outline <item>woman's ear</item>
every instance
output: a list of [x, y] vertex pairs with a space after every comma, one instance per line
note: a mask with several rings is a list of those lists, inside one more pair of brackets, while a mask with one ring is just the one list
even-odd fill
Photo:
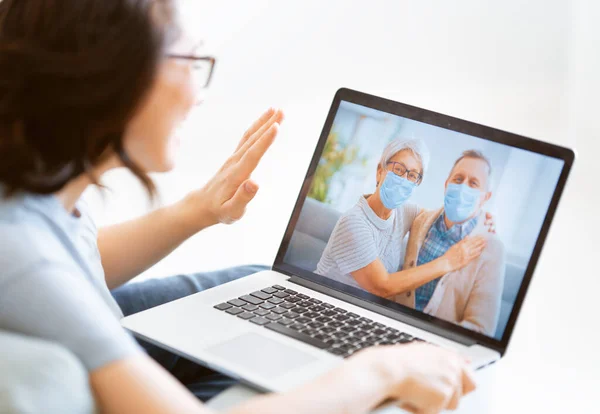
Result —
[[376, 187], [379, 187], [379, 185], [381, 182], [382, 178], [383, 170], [380, 164], [378, 164], [376, 176]]

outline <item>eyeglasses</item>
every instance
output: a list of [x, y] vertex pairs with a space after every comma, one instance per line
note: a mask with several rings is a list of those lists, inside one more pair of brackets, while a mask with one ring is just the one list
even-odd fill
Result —
[[420, 184], [422, 180], [422, 175], [418, 172], [414, 170], [409, 170], [403, 163], [390, 161], [391, 162], [387, 162], [387, 165], [392, 165], [391, 171], [396, 175], [401, 177], [405, 175], [407, 180], [416, 184]]
[[200, 56], [176, 54], [168, 54], [169, 58], [184, 60], [192, 62], [192, 71], [194, 84], [198, 89], [203, 89], [208, 87], [211, 79], [216, 61], [215, 57], [207, 56]]

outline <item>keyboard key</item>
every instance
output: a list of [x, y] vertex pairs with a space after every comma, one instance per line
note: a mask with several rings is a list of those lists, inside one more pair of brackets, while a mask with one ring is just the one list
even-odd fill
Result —
[[238, 298], [246, 302], [256, 305], [262, 304], [263, 302], [264, 301], [256, 297], [249, 295], [245, 295]]
[[269, 310], [275, 308], [276, 306], [270, 303], [266, 302], [260, 305], [260, 307]]
[[308, 318], [304, 317], [299, 317], [294, 320], [298, 323], [305, 324], [311, 322], [312, 322], [312, 320]]
[[378, 328], [385, 328], [385, 325], [384, 325], [380, 323], [375, 322], [373, 325]]
[[258, 325], [265, 325], [271, 322], [271, 321], [262, 317], [261, 317], [258, 316], [251, 319], [250, 318], [250, 322], [254, 323]]
[[336, 347], [329, 350], [327, 350], [331, 353], [335, 355], [341, 356], [345, 354], [346, 351], [342, 349], [338, 348], [340, 347]]
[[250, 304], [246, 304], [248, 305], [242, 306], [242, 310], [243, 309], [247, 311], [253, 311], [258, 309], [258, 306]]
[[356, 319], [352, 319], [348, 321], [347, 320], [347, 324], [351, 326], [357, 326], [361, 324], [362, 323], [358, 320]]
[[341, 308], [337, 307], [333, 309], [335, 309], [338, 313], [347, 313], [347, 311]]
[[291, 295], [287, 294], [289, 293], [281, 292], [282, 291], [275, 293], [273, 296], [280, 298], [285, 298]]
[[366, 323], [371, 323], [374, 322], [370, 319], [365, 317], [361, 317], [359, 320], [363, 323], [368, 324]]
[[324, 349], [328, 347], [326, 343], [317, 339], [311, 338], [310, 336], [306, 335], [282, 325], [277, 323], [273, 323], [265, 325], [266, 328], [282, 334], [308, 344], [316, 347], [320, 349]]
[[331, 318], [324, 316], [319, 316], [321, 317], [317, 317], [315, 320], [322, 323], [327, 323], [333, 321]]
[[328, 323], [328, 326], [335, 328], [339, 328], [345, 325], [343, 324], [345, 323], [335, 321], [333, 322]]
[[322, 328], [321, 327], [321, 332], [328, 334], [332, 333], [336, 331], [336, 328], [330, 327], [331, 326], [326, 326]]
[[266, 318], [272, 321], [275, 321], [281, 319], [281, 316], [276, 314], [270, 314], [266, 316]]
[[302, 299], [296, 296], [290, 296], [285, 299], [287, 301], [285, 302], [296, 303], [302, 301]]
[[289, 326], [289, 328], [295, 330], [299, 331], [304, 329], [306, 327], [302, 324], [295, 323], [295, 324]]
[[377, 329], [376, 329], [372, 331], [372, 334], [379, 336], [381, 336], [385, 334], [387, 332], [383, 329], [379, 329], [381, 328]]
[[262, 291], [255, 291], [257, 292], [252, 292], [250, 295], [258, 298], [262, 300], [266, 300], [270, 298], [272, 296]]
[[285, 287], [279, 285], [275, 285], [273, 286], [272, 287], [272, 288], [282, 291], [286, 289]]
[[346, 325], [346, 326], [341, 327], [340, 330], [346, 332], [350, 333], [355, 331], [355, 328], [351, 326]]
[[255, 317], [255, 314], [251, 312], [243, 312], [243, 313], [236, 315], [240, 318], [246, 320], [250, 319]]
[[346, 314], [350, 317], [354, 318], [358, 318], [361, 317], [357, 314], [350, 312], [349, 312]]
[[339, 321], [345, 321], [349, 319], [349, 317], [345, 315], [341, 314], [334, 316], [335, 319]]
[[281, 324], [283, 325], [286, 326], [293, 324], [295, 322], [291, 319], [290, 319], [283, 317], [282, 319], [277, 322]]
[[300, 316], [299, 314], [294, 312], [288, 311], [289, 312], [285, 314], [287, 318], [292, 319], [294, 319]]
[[237, 299], [233, 299], [226, 302], [234, 306], [240, 307], [245, 305], [248, 304], [244, 301]]
[[288, 309], [288, 310], [295, 307], [295, 305], [291, 303], [285, 302], [286, 303], [281, 303], [279, 306], [283, 308]]
[[311, 311], [316, 312], [320, 312], [324, 310], [325, 308], [321, 307], [323, 306], [317, 305], [315, 306], [313, 306], [309, 308]]
[[318, 322], [311, 322], [307, 324], [308, 327], [314, 329], [318, 329], [324, 327], [324, 325], [322, 323]]
[[297, 305], [303, 307], [310, 307], [314, 305], [312, 302], [308, 301], [301, 301], [303, 302], [298, 302]]
[[272, 294], [278, 291], [279, 290], [269, 287], [268, 288], [262, 289], [262, 291], [268, 294]]
[[272, 297], [267, 301], [273, 304], [278, 304], [284, 302], [284, 300], [276, 297]]
[[329, 337], [327, 335], [323, 334], [320, 333], [313, 336], [314, 339], [317, 339], [322, 341], [326, 341]]
[[336, 314], [338, 313], [332, 310], [327, 310], [321, 313], [325, 316], [331, 317], [332, 316], [338, 315]]
[[255, 313], [255, 314], [260, 316], [264, 316], [270, 313], [269, 311], [261, 308], [260, 308], [253, 312]]
[[307, 312], [302, 315], [307, 318], [313, 319], [320, 316], [320, 314], [316, 312]]
[[309, 296], [303, 294], [299, 294], [296, 296], [302, 299], [309, 299]]
[[273, 312], [277, 314], [283, 314], [287, 312], [287, 309], [281, 308], [282, 307], [277, 307], [271, 310], [271, 312]]
[[232, 305], [228, 303], [223, 303], [216, 305], [213, 307], [219, 310], [224, 310], [228, 309], [232, 307]]
[[291, 295], [295, 295], [297, 292], [293, 290], [289, 289], [287, 289], [286, 288], [285, 293], [287, 293]]
[[315, 304], [319, 304], [323, 302], [317, 299], [312, 298], [312, 299], [309, 300]]
[[336, 308], [332, 305], [327, 303], [323, 303], [322, 306], [327, 309], [331, 309]]
[[244, 312], [242, 309], [235, 307], [229, 309], [225, 311], [232, 315], [236, 315], [241, 313]]

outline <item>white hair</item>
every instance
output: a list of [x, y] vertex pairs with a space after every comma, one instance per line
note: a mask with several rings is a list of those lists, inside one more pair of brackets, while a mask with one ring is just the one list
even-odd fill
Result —
[[383, 151], [380, 162], [381, 167], [385, 169], [391, 158], [399, 152], [406, 149], [411, 151], [418, 159], [421, 163], [422, 167], [422, 175], [424, 179], [430, 159], [430, 153], [423, 139], [398, 137], [388, 143], [388, 144]]

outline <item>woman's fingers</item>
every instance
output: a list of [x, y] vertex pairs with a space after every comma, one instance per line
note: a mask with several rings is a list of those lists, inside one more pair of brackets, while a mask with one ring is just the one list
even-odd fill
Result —
[[451, 410], [456, 410], [458, 407], [459, 402], [461, 397], [462, 397], [462, 390], [458, 388], [457, 388], [450, 399], [446, 407], [446, 409]]
[[240, 149], [249, 138], [262, 126], [273, 116], [275, 112], [275, 108], [270, 108], [266, 111], [247, 129], [239, 143], [235, 151], [236, 153]]
[[236, 166], [236, 174], [240, 177], [248, 177], [254, 170], [265, 153], [274, 141], [277, 135], [279, 127], [279, 123], [274, 123], [261, 137], [254, 145], [245, 152]]
[[282, 110], [276, 110], [269, 119], [265, 122], [250, 136], [249, 136], [236, 152], [234, 155], [238, 159], [242, 158], [246, 152], [250, 150], [254, 145], [256, 143], [261, 140], [274, 124], [280, 124], [283, 120], [284, 116]]
[[476, 384], [473, 371], [469, 366], [465, 366], [462, 371], [462, 395], [466, 395], [470, 393], [476, 389]]
[[256, 194], [258, 190], [258, 185], [251, 180], [245, 180], [238, 188], [231, 199], [224, 203], [223, 207], [226, 217], [221, 217], [225, 223], [231, 223], [237, 221], [244, 215], [246, 207]]

